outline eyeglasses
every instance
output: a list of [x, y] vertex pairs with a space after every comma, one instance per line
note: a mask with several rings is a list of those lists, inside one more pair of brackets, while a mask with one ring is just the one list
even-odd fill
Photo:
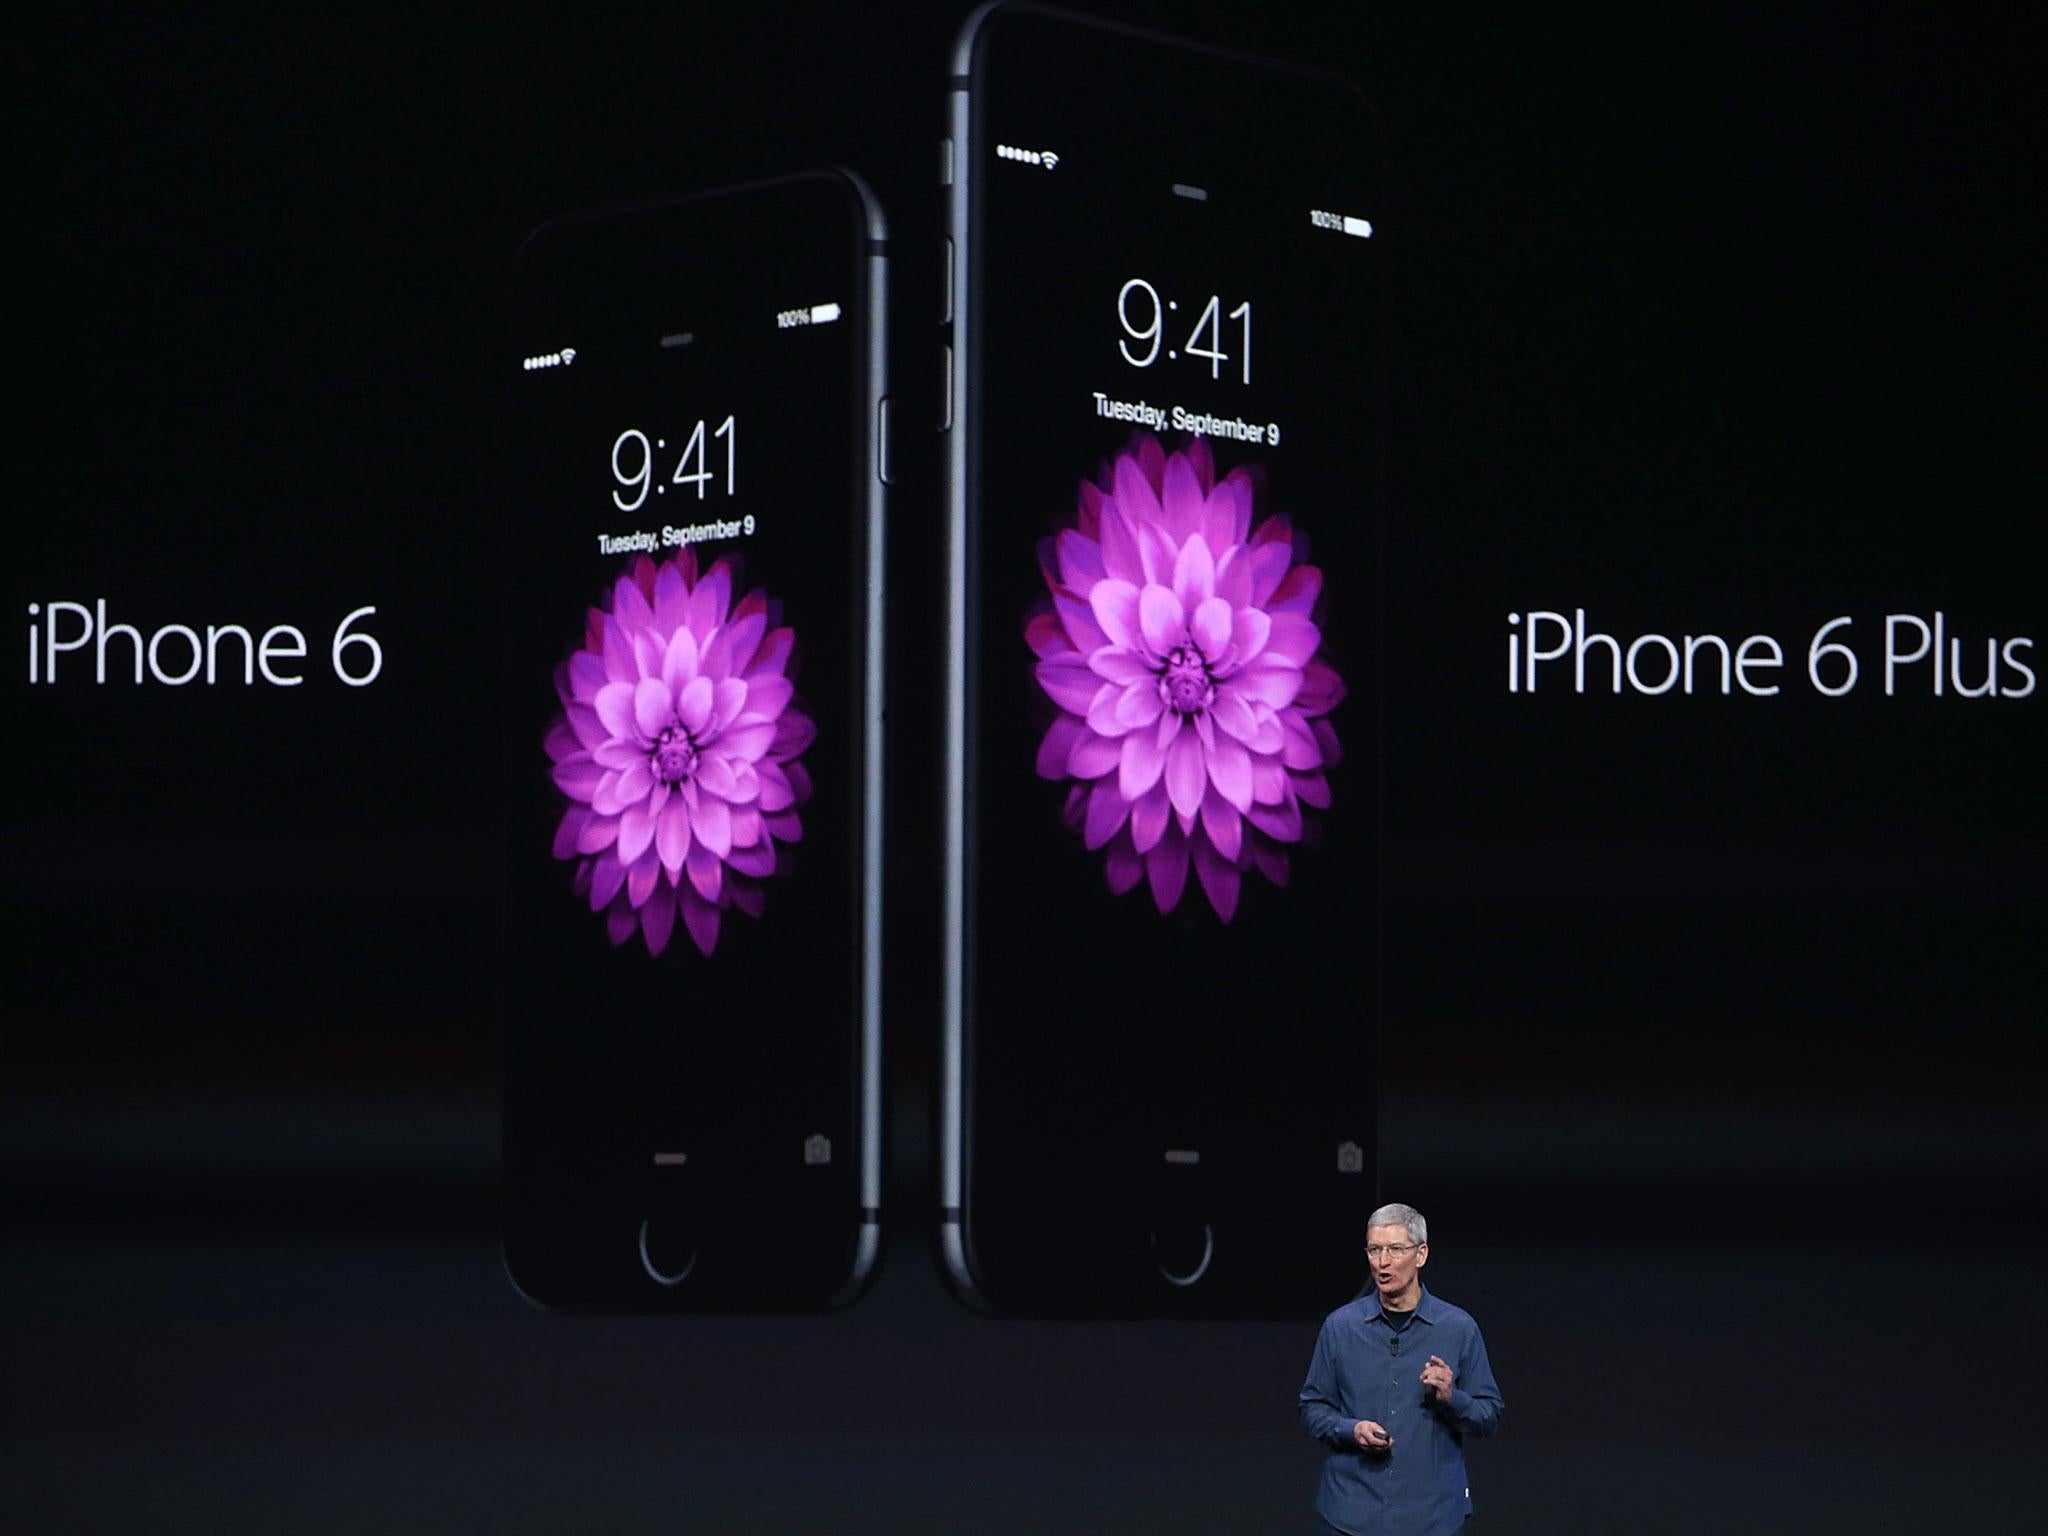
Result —
[[1375, 1260], [1385, 1257], [1393, 1258], [1413, 1251], [1420, 1245], [1411, 1244], [1368, 1245], [1365, 1250], [1367, 1257]]

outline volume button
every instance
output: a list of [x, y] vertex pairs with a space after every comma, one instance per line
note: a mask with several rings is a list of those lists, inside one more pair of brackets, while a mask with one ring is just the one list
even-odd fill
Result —
[[953, 348], [949, 344], [942, 346], [941, 412], [940, 431], [950, 431], [953, 426]]
[[939, 185], [950, 186], [953, 180], [953, 139], [949, 135], [939, 142]]
[[949, 325], [953, 322], [954, 308], [953, 290], [954, 276], [954, 244], [949, 236], [943, 240], [942, 263], [942, 307], [940, 321], [941, 325]]

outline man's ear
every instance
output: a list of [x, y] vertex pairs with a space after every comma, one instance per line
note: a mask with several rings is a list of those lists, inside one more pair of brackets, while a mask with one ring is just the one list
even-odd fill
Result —
[[1426, 1264], [1428, 1257], [1428, 1243], [1417, 1244], [1415, 1259], [1416, 1266], [1419, 1270]]

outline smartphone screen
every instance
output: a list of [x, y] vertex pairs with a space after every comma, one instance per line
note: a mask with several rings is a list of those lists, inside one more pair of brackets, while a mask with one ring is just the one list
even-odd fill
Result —
[[819, 174], [657, 207], [566, 219], [543, 228], [522, 252], [515, 285], [515, 342], [501, 364], [515, 399], [516, 496], [509, 510], [506, 672], [505, 1229], [507, 1261], [519, 1288], [544, 1305], [630, 1310], [810, 1308], [845, 1298], [874, 1259], [879, 1185], [878, 968], [881, 243], [870, 205], [850, 178]]
[[994, 1306], [1027, 1311], [1318, 1313], [1353, 1294], [1375, 1181], [1381, 321], [1379, 153], [1367, 108], [1343, 83], [1027, 9], [1001, 9], [964, 43], [953, 116], [955, 648], [944, 1234], [955, 1279]]

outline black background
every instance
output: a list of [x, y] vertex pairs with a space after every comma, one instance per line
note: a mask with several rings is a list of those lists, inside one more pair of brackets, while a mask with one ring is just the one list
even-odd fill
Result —
[[[10, 668], [5, 1111], [5, 1491], [14, 1524], [420, 1528], [1225, 1531], [1301, 1528], [1319, 1461], [1291, 1414], [1312, 1336], [1303, 1325], [990, 1323], [946, 1302], [929, 1264], [939, 680], [937, 439], [905, 432], [894, 527], [891, 1017], [895, 1133], [887, 1269], [859, 1309], [824, 1320], [560, 1320], [525, 1308], [495, 1260], [494, 656], [488, 553], [506, 494], [496, 368], [511, 255], [525, 229], [559, 210], [842, 161], [870, 176], [893, 216], [901, 418], [935, 416], [941, 90], [956, 7], [894, 11], [465, 9], [306, 16], [78, 11], [34, 27], [14, 57], [22, 116], [10, 609], [102, 597], [129, 623], [296, 622], [312, 647], [303, 689], [27, 688]], [[1384, 1187], [1434, 1219], [1433, 1283], [1480, 1318], [1509, 1406], [1504, 1435], [1469, 1457], [1488, 1530], [2027, 1530], [2037, 1517], [2023, 1457], [2039, 1438], [2041, 1108], [2042, 700], [1883, 699], [1866, 648], [1884, 613], [1944, 611], [1966, 636], [2039, 634], [2040, 170], [2035, 28], [1900, 6], [1741, 16], [1695, 7], [1592, 20], [1131, 5], [1116, 14], [1349, 73], [1380, 107], [1393, 159]], [[1793, 660], [1781, 699], [1506, 697], [1506, 612], [1582, 605], [1610, 632], [1775, 632]], [[1814, 626], [1848, 612], [1866, 649], [1864, 686], [1836, 702], [1800, 690], [1797, 661]], [[321, 678], [327, 629], [360, 603], [377, 603], [387, 674], [360, 691]]]

